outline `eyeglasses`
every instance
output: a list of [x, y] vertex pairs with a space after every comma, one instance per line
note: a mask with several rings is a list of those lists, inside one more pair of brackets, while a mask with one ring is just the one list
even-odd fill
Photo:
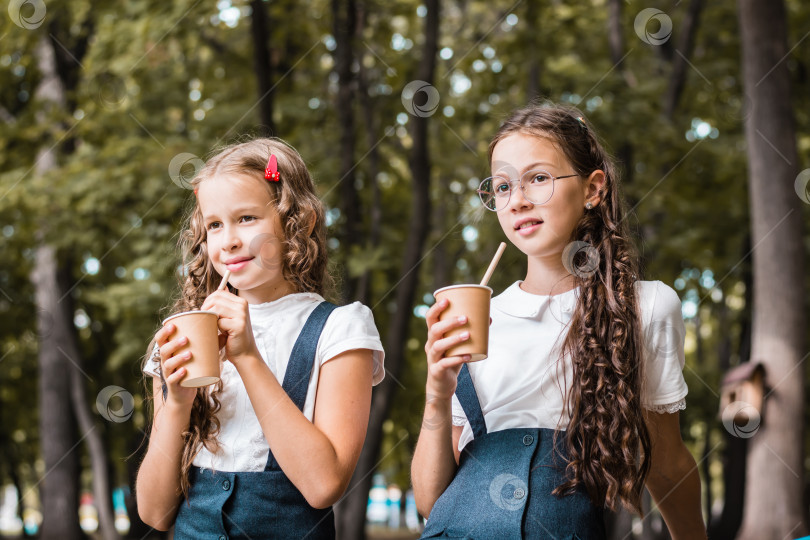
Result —
[[[536, 205], [542, 205], [549, 201], [553, 194], [555, 180], [560, 179], [579, 176], [575, 174], [555, 177], [546, 170], [538, 169], [525, 172], [519, 180], [519, 185], [525, 199]], [[478, 191], [479, 197], [486, 208], [492, 211], [500, 211], [507, 207], [517, 180], [509, 179], [503, 176], [493, 176], [483, 180], [479, 186]]]

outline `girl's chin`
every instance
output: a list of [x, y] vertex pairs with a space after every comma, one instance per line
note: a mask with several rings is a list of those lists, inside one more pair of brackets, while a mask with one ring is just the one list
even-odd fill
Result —
[[548, 245], [547, 243], [532, 242], [522, 241], [512, 242], [523, 254], [530, 258], [549, 259], [547, 258], [559, 259], [561, 260], [565, 246]]

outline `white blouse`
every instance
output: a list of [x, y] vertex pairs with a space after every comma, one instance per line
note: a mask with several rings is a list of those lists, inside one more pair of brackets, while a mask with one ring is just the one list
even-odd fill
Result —
[[[228, 472], [263, 471], [267, 460], [269, 447], [240, 375], [232, 363], [225, 360], [221, 368], [222, 390], [219, 396], [221, 407], [217, 415], [220, 422], [219, 449], [215, 454], [203, 447], [193, 461], [194, 466]], [[283, 382], [292, 349], [299, 334], [310, 314], [323, 299], [320, 295], [309, 293], [298, 293], [285, 296], [272, 302], [248, 305], [251, 325], [256, 344], [262, 357], [279, 382]], [[370, 309], [358, 302], [349, 305], [338, 307], [328, 318], [318, 344], [303, 413], [309, 421], [313, 419], [316, 393], [321, 365], [347, 350], [366, 349], [372, 350], [373, 366], [373, 385], [378, 384], [384, 377], [384, 351]], [[159, 362], [150, 357], [144, 368], [144, 373], [158, 377]]]
[[[574, 368], [568, 356], [558, 362], [579, 293], [579, 287], [554, 296], [531, 294], [520, 288], [518, 281], [492, 300], [489, 354], [488, 359], [468, 364], [488, 430], [492, 432], [513, 428], [538, 428], [565, 429], [570, 419], [564, 409], [563, 389], [570, 388]], [[642, 405], [648, 410], [671, 413], [685, 408], [685, 397], [688, 391], [683, 377], [685, 328], [682, 316], [680, 299], [675, 291], [660, 281], [637, 281], [636, 286], [640, 307], [644, 348], [643, 359]], [[453, 424], [464, 427], [459, 443], [460, 450], [473, 438], [472, 430], [458, 400], [454, 394], [452, 408]]]

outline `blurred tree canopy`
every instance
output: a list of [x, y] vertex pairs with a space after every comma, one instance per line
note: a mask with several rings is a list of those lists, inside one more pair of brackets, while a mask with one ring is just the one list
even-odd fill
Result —
[[[434, 84], [438, 101], [427, 120], [431, 166], [429, 232], [419, 268], [415, 306], [395, 303], [414, 185], [408, 160], [414, 111], [402, 90], [415, 79], [424, 41], [425, 5], [417, 1], [357, 1], [351, 45], [351, 110], [340, 111], [333, 4], [322, 0], [300, 2], [264, 2], [272, 103], [272, 130], [301, 151], [327, 204], [332, 268], [342, 285], [367, 277], [367, 301], [384, 338], [391, 316], [404, 309], [413, 314], [403, 346], [405, 365], [393, 377], [393, 401], [376, 462], [389, 479], [405, 487], [424, 402], [424, 314], [436, 288], [450, 283], [478, 281], [503, 234], [496, 220], [478, 205], [475, 189], [487, 172], [487, 143], [509, 111], [536, 97], [578, 105], [621, 163], [631, 222], [644, 262], [644, 279], [659, 279], [680, 292], [686, 322], [688, 408], [681, 414], [684, 438], [700, 463], [711, 501], [722, 501], [725, 431], [717, 418], [720, 380], [725, 370], [747, 359], [750, 324], [750, 252], [747, 177], [743, 122], [752, 105], [743, 99], [738, 22], [735, 3], [659, 1], [646, 5], [608, 0], [500, 2], [469, 0], [442, 3]], [[39, 447], [36, 357], [40, 335], [31, 279], [34, 248], [42, 242], [54, 246], [73, 277], [69, 293], [75, 305], [74, 323], [88, 381], [88, 407], [105, 386], [122, 386], [135, 397], [135, 412], [127, 422], [100, 421], [115, 485], [128, 483], [133, 457], [148, 423], [140, 364], [145, 349], [174, 294], [182, 263], [176, 248], [181, 218], [194, 201], [183, 181], [219, 146], [270, 131], [261, 119], [251, 23], [253, 1], [106, 3], [51, 0], [40, 23], [0, 16], [0, 313], [0, 481], [33, 490], [44, 472]], [[810, 167], [810, 40], [805, 40], [810, 10], [804, 1], [787, 0], [789, 66], [801, 170]], [[34, 93], [42, 79], [34, 49], [43, 38], [53, 45], [59, 70], [71, 84], [65, 108], [44, 106]], [[340, 138], [348, 114], [354, 121], [351, 177], [359, 211], [351, 242], [340, 202], [341, 165]], [[498, 292], [525, 274], [523, 256], [510, 246], [490, 284]], [[34, 171], [42, 147], [57, 151], [58, 167], [43, 176]], [[639, 13], [648, 6], [659, 9], [662, 17], [638, 26]], [[655, 44], [666, 24], [672, 22], [671, 36]], [[23, 19], [34, 17], [33, 2], [23, 6]]]

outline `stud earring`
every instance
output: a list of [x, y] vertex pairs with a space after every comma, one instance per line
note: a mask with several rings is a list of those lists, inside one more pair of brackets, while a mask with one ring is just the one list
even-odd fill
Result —
[[585, 207], [588, 209], [592, 209], [593, 208], [593, 204], [591, 202], [587, 202], [589, 203], [586, 203]]

